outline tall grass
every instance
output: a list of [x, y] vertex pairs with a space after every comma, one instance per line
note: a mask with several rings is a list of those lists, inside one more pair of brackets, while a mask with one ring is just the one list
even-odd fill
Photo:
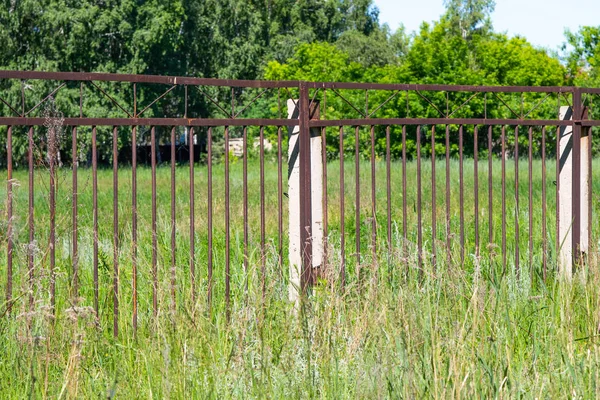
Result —
[[[481, 257], [474, 257], [473, 161], [466, 161], [464, 181], [465, 262], [461, 264], [459, 234], [460, 221], [458, 161], [451, 161], [450, 262], [446, 262], [445, 165], [437, 161], [437, 234], [431, 234], [431, 160], [423, 160], [423, 232], [425, 248], [422, 274], [417, 267], [416, 162], [407, 165], [408, 234], [405, 242], [402, 233], [402, 164], [392, 163], [392, 249], [387, 248], [385, 162], [376, 162], [377, 250], [374, 257], [370, 247], [370, 165], [361, 162], [361, 260], [354, 253], [354, 163], [344, 165], [346, 180], [346, 243], [348, 286], [341, 292], [336, 278], [340, 265], [339, 163], [328, 164], [329, 282], [322, 282], [299, 310], [287, 302], [287, 269], [278, 264], [277, 165], [269, 163], [266, 170], [267, 294], [262, 300], [259, 250], [259, 171], [257, 162], [251, 162], [249, 176], [250, 230], [249, 292], [244, 293], [243, 253], [242, 162], [232, 164], [232, 313], [230, 322], [225, 319], [224, 282], [224, 166], [215, 165], [214, 188], [215, 281], [212, 305], [207, 303], [206, 238], [206, 167], [195, 167], [197, 302], [192, 302], [189, 267], [189, 173], [186, 166], [177, 167], [177, 295], [175, 312], [171, 311], [169, 280], [170, 244], [170, 169], [158, 168], [159, 314], [152, 317], [150, 202], [150, 170], [143, 168], [138, 171], [140, 328], [135, 336], [131, 326], [131, 171], [122, 168], [119, 175], [120, 253], [120, 335], [112, 337], [112, 171], [99, 171], [100, 245], [100, 314], [97, 322], [93, 311], [91, 171], [79, 170], [80, 298], [76, 306], [70, 293], [71, 269], [71, 170], [60, 169], [57, 209], [57, 310], [55, 319], [48, 306], [48, 174], [36, 170], [35, 188], [36, 264], [33, 311], [28, 309], [27, 254], [27, 171], [15, 172], [15, 303], [12, 313], [0, 318], [0, 393], [5, 397], [134, 397], [138, 398], [317, 397], [327, 398], [508, 397], [598, 397], [599, 277], [594, 256], [578, 272], [573, 284], [555, 281], [555, 164], [548, 162], [548, 281], [541, 280], [541, 162], [533, 162], [534, 245], [533, 264], [529, 266], [527, 162], [520, 162], [519, 210], [515, 208], [514, 163], [507, 161], [507, 271], [503, 271], [501, 249], [501, 162], [493, 162], [493, 241], [488, 244], [487, 162], [479, 164]], [[520, 221], [520, 275], [515, 272], [515, 218]], [[0, 276], [6, 277], [6, 236], [1, 235]], [[437, 256], [433, 264], [432, 240], [436, 240]], [[287, 257], [287, 237], [283, 237], [284, 261]], [[0, 199], [6, 199], [6, 186], [0, 187]], [[287, 202], [283, 218], [287, 228]]]

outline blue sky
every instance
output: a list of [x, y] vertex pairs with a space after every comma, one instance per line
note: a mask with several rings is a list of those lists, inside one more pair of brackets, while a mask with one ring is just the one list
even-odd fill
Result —
[[[526, 37], [532, 44], [553, 50], [557, 50], [564, 41], [564, 30], [568, 28], [575, 31], [580, 26], [587, 25], [596, 26], [600, 25], [600, 0], [496, 0], [496, 8], [492, 16], [493, 25], [496, 31], [505, 32], [511, 36], [518, 35]], [[418, 29], [422, 21], [436, 21], [444, 11], [443, 0], [374, 0], [375, 5], [380, 9], [380, 22], [387, 23], [394, 30], [403, 23], [409, 33]]]

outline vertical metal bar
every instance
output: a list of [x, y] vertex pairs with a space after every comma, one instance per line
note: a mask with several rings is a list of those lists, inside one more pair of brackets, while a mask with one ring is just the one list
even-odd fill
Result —
[[[230, 315], [230, 170], [229, 147], [229, 128], [227, 125], [224, 132], [225, 140], [225, 223], [226, 236], [225, 238], [226, 244], [225, 255], [226, 259], [225, 272], [225, 283], [226, 313], [226, 317], [229, 322]], [[245, 279], [245, 289], [247, 293], [248, 280], [247, 269], [247, 257], [244, 261]], [[244, 165], [246, 165], [247, 154], [245, 146], [244, 149]], [[247, 223], [247, 210], [245, 207], [245, 223]], [[246, 129], [244, 126], [244, 138], [246, 134]], [[246, 197], [246, 187], [243, 191]], [[246, 179], [246, 170], [244, 179]]]
[[192, 304], [195, 309], [196, 301], [196, 291], [195, 282], [196, 278], [195, 269], [195, 185], [194, 166], [195, 162], [194, 147], [194, 128], [189, 128], [188, 133], [189, 159], [189, 179], [190, 183], [189, 192], [189, 199], [190, 207], [189, 211], [190, 247], [190, 252], [189, 267], [190, 271]]
[[546, 282], [547, 272], [547, 223], [546, 219], [547, 209], [547, 190], [546, 181], [547, 177], [546, 164], [546, 127], [542, 127], [542, 132], [541, 153], [542, 161], [542, 248], [543, 266], [543, 281]]
[[507, 269], [506, 241], [506, 147], [505, 126], [502, 126], [502, 135], [501, 139], [502, 145], [502, 157], [501, 161], [502, 179], [501, 177], [502, 185], [502, 250], [503, 270], [503, 274], [505, 274]]
[[174, 312], [176, 308], [176, 287], [175, 289], [176, 281], [176, 147], [175, 143], [176, 139], [176, 127], [171, 127], [171, 140], [170, 138], [171, 145], [171, 259], [170, 274], [171, 283], [170, 281], [171, 303], [172, 311]]
[[341, 256], [340, 275], [340, 279], [342, 290], [345, 286], [345, 276], [346, 274], [345, 269], [346, 265], [345, 248], [345, 190], [344, 151], [344, 141], [343, 143], [344, 136], [343, 127], [339, 126], [339, 143], [340, 165], [340, 236], [340, 246]]
[[517, 125], [515, 128], [515, 148], [514, 152], [515, 164], [515, 270], [517, 278], [519, 280], [520, 273], [520, 269], [519, 238], [519, 151], [518, 136], [519, 128]]
[[74, 304], [77, 304], [79, 293], [79, 265], [78, 242], [78, 165], [77, 142], [77, 128], [73, 126], [72, 131], [72, 271], [73, 275], [72, 286], [72, 293], [74, 301]]
[[112, 142], [113, 158], [113, 335], [117, 338], [119, 329], [118, 326], [119, 301], [118, 297], [119, 289], [119, 233], [118, 194], [118, 129], [115, 125], [113, 128]]
[[312, 237], [311, 192], [311, 165], [310, 142], [310, 132], [309, 121], [310, 117], [309, 92], [308, 86], [306, 82], [301, 82], [299, 86], [300, 91], [299, 108], [299, 144], [300, 180], [300, 189], [302, 194], [300, 197], [300, 231], [302, 262], [301, 285], [304, 294], [312, 279]]
[[493, 162], [492, 157], [493, 153], [492, 152], [492, 140], [493, 128], [490, 124], [488, 127], [488, 244], [491, 253], [491, 246], [493, 242], [493, 178]]
[[35, 275], [34, 266], [34, 239], [35, 241], [34, 234], [34, 157], [33, 152], [34, 146], [33, 139], [34, 129], [31, 125], [28, 132], [28, 157], [29, 179], [29, 208], [28, 212], [29, 224], [29, 232], [28, 253], [29, 287], [30, 291], [29, 296], [29, 303], [30, 311], [33, 310], [34, 304], [34, 279]]
[[421, 170], [421, 126], [419, 125], [416, 132], [417, 150], [417, 228], [418, 232], [417, 234], [418, 238], [417, 242], [418, 246], [418, 257], [419, 279], [422, 279], [424, 274], [423, 267], [423, 262], [422, 233], [422, 193]]
[[245, 125], [243, 128], [243, 200], [243, 213], [244, 227], [243, 238], [244, 244], [243, 248], [244, 254], [244, 262], [243, 260], [245, 279], [245, 283], [244, 285], [246, 296], [248, 291], [248, 272], [249, 256], [248, 252], [249, 240], [249, 230], [248, 207], [248, 165], [247, 128]]
[[265, 176], [264, 153], [264, 128], [262, 125], [259, 129], [259, 137], [260, 143], [259, 145], [260, 167], [260, 236], [261, 274], [261, 286], [263, 301], [264, 301], [266, 294], [266, 263], [265, 240]]
[[375, 189], [376, 181], [375, 148], [375, 130], [374, 126], [370, 126], [371, 152], [371, 219], [372, 235], [371, 233], [372, 262], [374, 263], [376, 262], [377, 248], [377, 231], [376, 208], [376, 193]]
[[[323, 270], [327, 270], [328, 256], [328, 215], [327, 176], [327, 148], [326, 127], [321, 128], [322, 158], [323, 171], [322, 186], [322, 199], [323, 221]], [[324, 110], [326, 110], [326, 103], [324, 106]], [[326, 96], [326, 92], [324, 92], [324, 96]]]
[[534, 271], [533, 266], [533, 181], [533, 169], [532, 165], [533, 157], [533, 129], [530, 125], [528, 132], [528, 186], [529, 202], [528, 200], [529, 207], [528, 211], [529, 223], [529, 261], [530, 275], [533, 283], [533, 275]]
[[93, 220], [93, 271], [94, 293], [94, 309], [97, 320], [99, 317], [99, 292], [98, 269], [98, 182], [97, 173], [98, 175], [97, 166], [97, 131], [96, 126], [92, 126], [92, 184]]
[[13, 149], [12, 144], [12, 127], [8, 125], [7, 140], [7, 218], [7, 291], [6, 295], [7, 307], [8, 312], [10, 313], [12, 309], [12, 297], [13, 275], [13, 249], [14, 245], [13, 238], [13, 194], [12, 190], [13, 180], [13, 170], [12, 153]]
[[[328, 187], [327, 178], [327, 127], [323, 127], [321, 131], [321, 138], [322, 160], [323, 169], [322, 186], [322, 199], [323, 221], [323, 270], [327, 270], [328, 258], [328, 195], [327, 185]], [[327, 120], [327, 92], [325, 88], [323, 91], [323, 119]]]
[[437, 230], [437, 205], [436, 176], [435, 165], [436, 161], [435, 144], [435, 125], [433, 125], [431, 129], [431, 168], [432, 166], [431, 183], [432, 186], [431, 191], [431, 202], [432, 236], [432, 240], [431, 244], [432, 248], [432, 262], [433, 270], [436, 271], [437, 267], [437, 254], [436, 250]]
[[459, 211], [460, 225], [460, 234], [461, 256], [461, 263], [465, 264], [464, 263], [465, 253], [465, 244], [464, 221], [464, 159], [463, 155], [464, 151], [463, 132], [463, 127], [462, 124], [459, 128], [459, 171], [460, 191], [459, 195], [460, 199], [460, 207]]
[[177, 304], [176, 301], [175, 285], [176, 273], [175, 267], [176, 257], [175, 251], [176, 241], [176, 229], [175, 198], [175, 159], [176, 155], [175, 142], [175, 128], [174, 125], [171, 129], [171, 272], [170, 270], [171, 278], [171, 309], [174, 313]]
[[133, 296], [133, 313], [132, 320], [134, 332], [137, 332], [138, 314], [138, 298], [137, 277], [138, 273], [137, 268], [137, 249], [138, 245], [137, 240], [137, 129], [134, 125], [132, 128], [132, 274]]
[[360, 276], [360, 266], [361, 262], [360, 257], [360, 241], [361, 237], [360, 208], [360, 164], [359, 166], [360, 158], [359, 147], [360, 143], [359, 132], [359, 126], [355, 126], [355, 195], [355, 243], [356, 255], [357, 277], [359, 280]]
[[[592, 172], [593, 174], [592, 166], [593, 162], [592, 153], [592, 135], [593, 127], [587, 127], [586, 129], [588, 137], [588, 144], [587, 148], [588, 154], [588, 175], [587, 173], [588, 179], [587, 184], [588, 188], [587, 193], [589, 197], [587, 198], [588, 212], [588, 224], [587, 228], [588, 238], [588, 266], [590, 261], [589, 255], [591, 255], [590, 247], [592, 246], [592, 234], [593, 226], [591, 221], [593, 221], [592, 194], [593, 184], [592, 186], [593, 178]], [[587, 109], [585, 109], [584, 114], [582, 119], [587, 119]], [[593, 102], [592, 105], [593, 108]]]
[[573, 161], [572, 198], [573, 216], [572, 235], [574, 264], [577, 266], [581, 264], [581, 250], [580, 246], [581, 240], [581, 148], [582, 126], [580, 121], [583, 117], [583, 108], [581, 92], [581, 88], [574, 88], [573, 93], [573, 142], [572, 153]]
[[[137, 334], [138, 316], [138, 295], [137, 280], [138, 276], [137, 265], [138, 260], [137, 259], [137, 208], [137, 127], [133, 126], [132, 129], [132, 241], [133, 247], [132, 251], [133, 287], [133, 326], [134, 334]], [[134, 116], [137, 116], [137, 87], [135, 82], [133, 86], [134, 104]]]
[[282, 128], [283, 127], [279, 126], [277, 136], [278, 134], [278, 143], [277, 147], [278, 155], [278, 265], [282, 274], [283, 274], [283, 205], [283, 165], [282, 142]]
[[57, 158], [56, 153], [59, 151], [57, 141], [55, 128], [52, 127], [48, 129], [49, 176], [50, 183], [49, 187], [50, 227], [49, 239], [50, 243], [49, 255], [50, 261], [50, 301], [53, 314], [56, 313], [55, 307], [56, 295], [56, 277], [55, 273], [56, 247], [56, 167], [55, 163]]
[[388, 265], [390, 275], [391, 273], [391, 259], [390, 259], [392, 248], [392, 219], [391, 192], [391, 156], [390, 133], [390, 126], [386, 126], [386, 175], [387, 203], [387, 243]]
[[156, 138], [155, 127], [151, 126], [151, 159], [152, 201], [151, 199], [152, 207], [152, 222], [151, 220], [152, 228], [152, 296], [154, 317], [156, 317], [158, 313], [158, 301], [157, 297], [158, 287], [158, 269], [157, 264], [158, 260], [157, 227], [157, 189], [156, 166]]
[[[208, 290], [207, 299], [209, 310], [212, 306], [213, 276], [213, 193], [212, 148], [212, 127], [209, 127], [207, 131], [207, 240], [207, 250]], [[226, 224], [229, 224], [229, 204], [227, 204], [229, 200], [228, 196], [226, 196]], [[228, 242], [226, 245], [226, 270], [230, 260]], [[228, 143], [226, 142], [225, 151], [227, 154], [229, 151]], [[227, 137], [225, 141], [229, 141]], [[226, 186], [228, 186], [228, 182], [226, 182]]]
[[21, 97], [22, 101], [21, 103], [22, 113], [20, 114], [25, 115], [25, 106], [26, 102], [25, 93], [25, 81], [23, 80], [21, 80]]
[[[79, 295], [78, 264], [79, 259], [78, 250], [78, 194], [77, 173], [78, 165], [77, 142], [77, 128], [73, 126], [72, 131], [72, 266], [73, 270], [72, 293], [74, 304], [77, 304]], [[79, 104], [80, 118], [83, 118], [83, 82], [80, 82], [80, 95]]]
[[[556, 178], [556, 229], [555, 233], [556, 241], [555, 245], [556, 247], [556, 252], [555, 256], [556, 260], [556, 270], [559, 271], [561, 267], [560, 262], [560, 253], [561, 241], [559, 228], [560, 228], [560, 164], [560, 145], [561, 127], [557, 125], [556, 130]], [[560, 95], [559, 97], [559, 110], [560, 108]]]
[[445, 192], [446, 214], [446, 256], [447, 265], [450, 265], [451, 259], [451, 238], [450, 215], [450, 149], [450, 142], [449, 125], [446, 125], [445, 134], [445, 168], [446, 166], [445, 175], [446, 181]]
[[[407, 209], [407, 176], [406, 167], [407, 163], [406, 142], [406, 127], [405, 124], [402, 128], [402, 207], [403, 213], [402, 224], [403, 234], [402, 253], [402, 257], [407, 260], [407, 220], [408, 216]], [[408, 261], [406, 261], [407, 266], [408, 265]]]
[[479, 178], [478, 165], [479, 161], [478, 152], [478, 126], [474, 126], [474, 190], [474, 213], [475, 235], [475, 256], [478, 264], [479, 261], [480, 251], [479, 224]]

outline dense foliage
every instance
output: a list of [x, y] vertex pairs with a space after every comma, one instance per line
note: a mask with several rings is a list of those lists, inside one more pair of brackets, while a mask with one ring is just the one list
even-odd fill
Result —
[[[494, 8], [493, 0], [445, 0], [446, 12], [438, 21], [422, 24], [419, 32], [407, 34], [401, 26], [395, 33], [379, 21], [379, 11], [370, 0], [147, 0], [0, 0], [0, 69], [60, 71], [99, 71], [125, 73], [177, 75], [239, 79], [302, 79], [318, 81], [343, 81], [504, 85], [577, 85], [596, 86], [600, 83], [600, 27], [583, 27], [577, 32], [567, 32], [562, 59], [556, 54], [534, 47], [523, 38], [495, 32], [489, 18]], [[438, 116], [438, 112], [421, 98], [399, 96], [378, 111], [378, 116]], [[123, 112], [93, 87], [84, 87], [84, 116], [124, 116]], [[147, 110], [143, 116], [183, 115], [182, 87]], [[79, 116], [79, 87], [70, 84], [55, 97], [58, 107], [67, 116]], [[194, 90], [189, 95], [188, 117], [205, 116], [219, 112], [205, 96]], [[28, 82], [24, 87], [27, 110], [55, 87], [53, 82]], [[133, 108], [133, 93], [131, 85], [103, 84], [125, 109]], [[21, 108], [21, 82], [0, 82], [4, 100]], [[256, 107], [247, 110], [247, 115], [264, 116], [277, 110], [274, 94], [270, 99], [261, 99]], [[146, 104], [163, 92], [165, 87], [145, 85], [137, 91], [138, 104]], [[329, 116], [349, 115], [354, 111], [340, 100], [329, 101]], [[476, 98], [461, 111], [465, 117], [482, 115], [483, 98]], [[231, 91], [210, 89], [213, 96], [225, 104], [231, 104]], [[495, 106], [493, 98], [487, 102], [489, 110], [501, 117], [509, 110]], [[438, 94], [429, 99], [441, 109], [446, 107], [444, 94]], [[234, 94], [240, 104], [256, 94], [237, 90]], [[539, 94], [523, 98], [525, 108], [538, 104]], [[378, 93], [369, 98], [372, 105], [385, 100], [390, 93]], [[508, 97], [502, 100], [519, 109], [522, 99]], [[22, 143], [16, 143], [16, 162], [26, 153]], [[551, 106], [535, 110], [539, 117], [555, 112]], [[111, 143], [103, 139], [109, 132], [100, 132], [100, 147], [108, 149]], [[348, 93], [348, 97], [359, 104], [365, 93]], [[449, 99], [459, 105], [467, 99], [461, 96]], [[1, 148], [5, 148], [5, 129], [0, 136]], [[9, 109], [0, 103], [0, 112], [9, 113]], [[120, 139], [125, 144], [129, 136], [125, 131]], [[397, 155], [401, 148], [396, 144], [392, 152]], [[330, 152], [335, 155], [335, 145], [330, 145]], [[415, 143], [409, 143], [410, 154]]]

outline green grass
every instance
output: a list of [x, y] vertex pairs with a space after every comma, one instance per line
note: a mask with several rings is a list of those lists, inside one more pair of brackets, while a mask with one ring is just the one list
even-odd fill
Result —
[[[170, 169], [161, 166], [158, 171], [159, 314], [153, 318], [151, 277], [150, 170], [138, 169], [139, 239], [139, 329], [136, 337], [132, 329], [131, 250], [131, 171], [125, 168], [119, 173], [120, 255], [120, 335], [115, 339], [112, 334], [112, 171], [99, 171], [100, 261], [100, 313], [97, 325], [93, 313], [91, 171], [79, 169], [79, 233], [81, 297], [77, 308], [71, 303], [71, 170], [59, 169], [57, 204], [57, 320], [50, 319], [48, 281], [48, 173], [37, 169], [35, 182], [36, 266], [34, 311], [29, 312], [26, 258], [27, 230], [27, 171], [15, 172], [15, 303], [12, 314], [0, 318], [0, 393], [4, 397], [226, 398], [230, 397], [319, 398], [525, 397], [529, 398], [598, 397], [600, 350], [598, 343], [600, 279], [593, 256], [572, 283], [557, 283], [555, 276], [555, 164], [548, 162], [548, 281], [542, 282], [541, 189], [541, 162], [533, 162], [533, 263], [529, 265], [527, 161], [520, 160], [519, 211], [515, 209], [514, 160], [507, 161], [507, 271], [503, 271], [501, 249], [501, 171], [499, 160], [493, 163], [493, 244], [488, 245], [487, 162], [479, 164], [481, 258], [474, 257], [473, 162], [466, 160], [464, 181], [465, 263], [460, 263], [460, 222], [458, 161], [451, 161], [450, 263], [446, 258], [445, 161], [436, 161], [437, 263], [433, 268], [431, 218], [431, 160], [423, 160], [423, 208], [424, 270], [420, 280], [416, 259], [416, 162], [407, 164], [407, 240], [402, 239], [402, 164], [392, 163], [393, 250], [387, 251], [385, 163], [377, 162], [376, 198], [378, 239], [375, 259], [370, 248], [371, 217], [370, 163], [361, 162], [361, 263], [357, 263], [354, 247], [354, 162], [345, 164], [347, 289], [341, 293], [334, 277], [340, 266], [339, 162], [328, 164], [329, 265], [330, 285], [322, 283], [301, 310], [294, 310], [287, 299], [287, 269], [277, 264], [277, 164], [268, 161], [266, 171], [267, 292], [263, 302], [259, 252], [260, 226], [259, 163], [250, 161], [249, 188], [250, 233], [249, 292], [244, 294], [241, 161], [233, 163], [231, 172], [232, 292], [231, 322], [225, 319], [224, 175], [222, 163], [214, 167], [214, 295], [211, 309], [207, 302], [207, 241], [206, 167], [195, 166], [197, 302], [192, 302], [189, 266], [189, 172], [185, 165], [177, 168], [177, 293], [175, 313], [171, 312], [169, 277], [170, 247]], [[0, 275], [6, 283], [6, 217], [2, 218], [0, 236]], [[515, 219], [519, 219], [520, 249], [520, 276], [515, 274]], [[6, 186], [0, 187], [0, 200], [5, 204]], [[284, 261], [287, 257], [287, 240], [284, 236]], [[284, 231], [288, 220], [285, 202]]]

